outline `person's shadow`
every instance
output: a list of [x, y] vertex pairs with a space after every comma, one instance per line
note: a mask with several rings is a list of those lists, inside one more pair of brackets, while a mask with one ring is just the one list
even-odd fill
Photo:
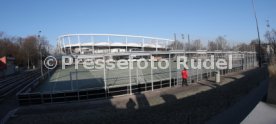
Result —
[[130, 110], [135, 110], [136, 103], [130, 98], [129, 99], [129, 100], [126, 105], [127, 109]]
[[172, 103], [177, 101], [177, 99], [175, 95], [168, 94], [165, 94], [161, 95], [161, 96], [166, 103]]

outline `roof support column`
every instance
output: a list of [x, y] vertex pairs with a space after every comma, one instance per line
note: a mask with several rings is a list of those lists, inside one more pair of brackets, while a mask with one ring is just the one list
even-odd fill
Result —
[[127, 39], [128, 41], [127, 35], [125, 38], [125, 45], [126, 49], [125, 52], [127, 52], [128, 46], [127, 48], [128, 43]]
[[156, 50], [157, 52], [158, 50], [157, 45], [158, 45], [158, 41], [157, 39], [155, 43], [157, 43], [155, 44]]
[[111, 46], [110, 41], [110, 36], [108, 36], [108, 41], [109, 53], [111, 53], [110, 44]]
[[69, 36], [68, 35], [68, 39], [70, 47], [70, 52], [72, 55], [72, 51], [71, 40]]
[[92, 34], [91, 39], [92, 47], [92, 51], [93, 55], [95, 52], [94, 45], [95, 47], [94, 36]]
[[80, 41], [80, 36], [78, 34], [78, 41], [79, 47], [80, 51], [79, 49], [81, 55], [81, 53], [82, 53]]
[[145, 40], [143, 36], [142, 45], [142, 51], [144, 51], [144, 42]]

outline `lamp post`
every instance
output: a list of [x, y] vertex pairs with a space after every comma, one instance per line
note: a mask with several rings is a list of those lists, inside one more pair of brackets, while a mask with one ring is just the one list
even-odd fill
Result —
[[255, 7], [254, 0], [252, 0], [252, 4], [254, 13], [255, 21], [256, 21], [256, 25], [258, 36], [258, 44], [259, 48], [258, 51], [259, 49], [259, 54], [258, 58], [259, 62], [258, 63], [260, 68], [261, 66], [261, 59], [262, 61], [261, 54], [261, 44], [259, 32], [258, 21], [257, 19]]
[[41, 49], [42, 43], [41, 45], [40, 37], [41, 31], [38, 31], [38, 35], [37, 36], [39, 44], [40, 60], [40, 64], [41, 68], [40, 66], [41, 74], [41, 78], [44, 79], [43, 76], [43, 66], [42, 62], [43, 64], [42, 59], [42, 54]]

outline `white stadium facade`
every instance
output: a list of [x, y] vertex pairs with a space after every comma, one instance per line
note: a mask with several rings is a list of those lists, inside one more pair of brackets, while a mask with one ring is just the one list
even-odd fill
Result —
[[59, 53], [67, 55], [72, 55], [72, 57], [77, 58], [82, 60], [88, 57], [89, 58], [100, 59], [105, 58], [109, 60], [130, 59], [133, 61], [136, 59], [142, 58], [158, 60], [163, 59], [171, 60], [175, 61], [178, 56], [187, 56], [189, 60], [193, 58], [204, 58], [202, 59], [210, 58], [211, 54], [215, 56], [215, 59], [222, 58], [227, 58], [229, 54], [233, 56], [233, 63], [236, 63], [237, 67], [243, 66], [244, 63], [248, 64], [248, 60], [250, 60], [250, 65], [256, 65], [256, 53], [251, 51], [224, 51], [218, 50], [214, 51], [202, 50], [190, 51], [180, 50], [176, 50], [169, 46], [176, 40], [162, 38], [142, 36], [133, 35], [113, 34], [66, 34], [58, 37], [57, 42], [57, 46]]
[[167, 51], [169, 50], [168, 45], [175, 40], [154, 37], [140, 36], [132, 35], [110, 34], [68, 34], [66, 35], [62, 35], [58, 37], [57, 41], [57, 45], [61, 53], [70, 54], [94, 54], [115, 53], [124, 52], [145, 51]]

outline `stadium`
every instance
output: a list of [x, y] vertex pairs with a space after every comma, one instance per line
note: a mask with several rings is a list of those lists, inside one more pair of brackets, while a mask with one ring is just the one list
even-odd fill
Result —
[[169, 39], [153, 37], [141, 36], [132, 35], [110, 34], [69, 34], [67, 35], [63, 35], [58, 37], [57, 42], [57, 47], [58, 45], [60, 51], [67, 54], [87, 54], [108, 53], [130, 52], [134, 51], [165, 51], [169, 50], [167, 46], [174, 40]]
[[[215, 68], [211, 69], [188, 69], [189, 76], [187, 81], [190, 84], [198, 82], [202, 80], [206, 80], [219, 74], [224, 75], [230, 73], [252, 68], [256, 67], [256, 52], [220, 51], [195, 51], [173, 50], [168, 47], [168, 46], [173, 40], [161, 38], [156, 38], [143, 36], [102, 34], [73, 34], [71, 35], [63, 35], [58, 37], [57, 44], [60, 53], [73, 58], [78, 59], [79, 63], [72, 63], [72, 65], [67, 65], [65, 69], [59, 67], [49, 73], [44, 75], [44, 79], [49, 79], [45, 81], [38, 79], [34, 81], [28, 86], [21, 91], [18, 95], [18, 100], [20, 105], [25, 105], [49, 103], [75, 101], [79, 101], [111, 97], [121, 95], [125, 95], [149, 91], [167, 87], [174, 87], [181, 84], [181, 70], [185, 67], [182, 65], [178, 69], [176, 59], [179, 56], [183, 56], [187, 57], [188, 61], [187, 63], [190, 68], [192, 59], [199, 59], [206, 60], [214, 56], [215, 61], [219, 59], [224, 59], [228, 62], [233, 62], [233, 68], [221, 69]], [[94, 61], [100, 59], [104, 60], [104, 68], [100, 69], [91, 68], [91, 69], [84, 68], [82, 61], [87, 59]], [[123, 69], [117, 68], [110, 69], [106, 68], [107, 64], [107, 60], [117, 64], [121, 60], [126, 60], [130, 66], [131, 63], [134, 68], [127, 68]], [[149, 67], [141, 69], [137, 67], [139, 59], [144, 58], [148, 61], [153, 61], [153, 64], [149, 64]], [[157, 67], [158, 63], [165, 64], [161, 59], [165, 59], [169, 64], [168, 68], [165, 69]], [[233, 58], [231, 60], [227, 59], [230, 54]]]

